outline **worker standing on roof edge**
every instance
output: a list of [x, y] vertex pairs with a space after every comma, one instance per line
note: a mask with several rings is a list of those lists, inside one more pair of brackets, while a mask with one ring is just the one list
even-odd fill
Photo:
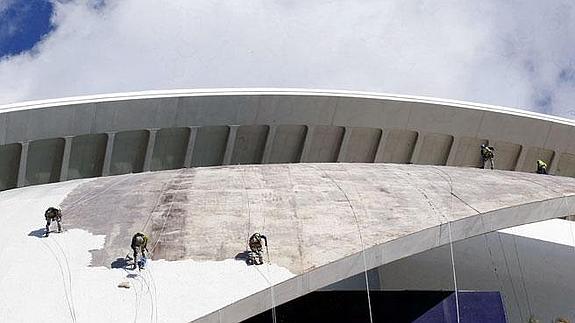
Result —
[[494, 170], [494, 160], [493, 162], [494, 156], [494, 147], [490, 146], [485, 145], [487, 144], [482, 144], [481, 147], [481, 159], [482, 163], [481, 168], [485, 170], [485, 165], [488, 160], [490, 164], [490, 169]]
[[145, 252], [150, 252], [147, 250], [147, 246], [148, 238], [144, 233], [138, 232], [132, 237], [131, 246], [133, 253], [134, 269], [135, 269], [137, 265], [141, 270], [141, 266], [139, 261], [138, 260], [138, 250], [141, 254], [143, 258], [147, 257], [146, 256]]
[[45, 237], [48, 237], [49, 235], [51, 222], [55, 220], [57, 222], [58, 232], [62, 232], [61, 222], [62, 214], [60, 209], [53, 207], [49, 207], [45, 212], [46, 226], [45, 233]]
[[542, 160], [537, 160], [537, 173], [540, 174], [548, 174], [547, 171], [547, 163], [546, 163]]
[[250, 255], [250, 259], [255, 265], [259, 265], [263, 264], [263, 257], [262, 255], [263, 251], [262, 240], [265, 240], [265, 245], [267, 249], [268, 244], [266, 236], [256, 232], [249, 239], [249, 247], [252, 252], [252, 255]]

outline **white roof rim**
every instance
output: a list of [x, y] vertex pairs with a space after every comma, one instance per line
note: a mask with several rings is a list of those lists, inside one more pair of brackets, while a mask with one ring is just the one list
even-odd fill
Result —
[[77, 96], [52, 99], [29, 101], [0, 105], [0, 113], [23, 110], [70, 105], [133, 100], [161, 98], [205, 96], [252, 95], [285, 95], [318, 96], [372, 99], [389, 100], [414, 103], [424, 103], [487, 111], [554, 122], [571, 126], [575, 126], [575, 120], [514, 108], [432, 97], [373, 92], [341, 90], [293, 88], [219, 88], [207, 89], [185, 89], [157, 90], [130, 92], [123, 92], [81, 96]]

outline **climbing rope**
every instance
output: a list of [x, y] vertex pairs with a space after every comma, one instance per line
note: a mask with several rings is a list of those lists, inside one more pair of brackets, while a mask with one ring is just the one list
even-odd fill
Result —
[[[488, 252], [490, 259], [492, 267], [493, 267], [495, 276], [498, 283], [502, 292], [504, 290], [504, 286], [503, 281], [500, 276], [495, 262], [493, 253], [492, 249], [489, 245], [489, 241], [486, 233], [482, 235], [484, 240], [485, 246]], [[450, 190], [450, 194], [462, 203], [471, 209], [479, 215], [483, 214], [482, 213], [453, 192], [452, 184]], [[450, 175], [446, 172], [440, 168], [435, 169], [444, 174], [447, 178], [446, 181], [452, 183], [452, 179]], [[479, 217], [480, 220], [484, 229], [486, 228], [485, 222], [483, 217]], [[515, 300], [517, 304], [517, 297], [515, 294]], [[505, 293], [501, 296], [505, 297]], [[507, 269], [509, 273], [509, 268], [507, 268]]]
[[161, 200], [169, 183], [173, 181], [175, 177], [175, 174], [174, 177], [168, 182], [164, 182], [161, 189], [157, 199], [144, 224], [140, 232], [145, 232], [154, 212], [157, 208], [160, 203]]
[[[151, 301], [150, 308], [151, 306], [150, 321], [153, 322], [158, 322], [157, 298], [157, 291], [154, 278], [151, 272], [151, 265], [145, 271], [145, 275], [149, 277], [141, 276], [141, 277], [147, 287], [150, 298], [150, 303]], [[151, 284], [148, 282], [150, 280]]]
[[[570, 235], [571, 235], [573, 251], [575, 252], [575, 232], [574, 232], [572, 223], [569, 224]], [[569, 221], [572, 222], [574, 221]]]
[[[275, 296], [274, 288], [273, 284], [270, 270], [271, 262], [270, 256], [267, 245], [266, 246], [266, 251], [268, 263], [267, 264], [268, 280], [270, 291], [271, 301], [272, 309], [271, 307], [272, 315], [272, 319], [273, 323], [276, 323], [277, 321], [276, 307]], [[267, 239], [266, 242], [267, 244]]]
[[[257, 264], [254, 265], [260, 274], [264, 279], [268, 283], [270, 291], [270, 295], [272, 319], [273, 323], [277, 323], [277, 317], [275, 301], [275, 294], [273, 284], [271, 277], [270, 267], [271, 263], [269, 251], [267, 245], [267, 238], [266, 241], [266, 252], [268, 260], [267, 268], [268, 276], [266, 277], [259, 269]], [[246, 245], [250, 246], [249, 245], [250, 234], [251, 228], [251, 211], [249, 195], [245, 179], [244, 172], [244, 167], [240, 172], [244, 190], [245, 202], [247, 206], [247, 213], [248, 217], [247, 232]], [[265, 229], [265, 214], [263, 217], [263, 229]], [[247, 251], [249, 247], [245, 250]]]
[[[150, 298], [150, 304], [151, 308], [150, 319], [151, 322], [158, 322], [157, 297], [157, 292], [154, 278], [151, 272], [151, 263], [147, 270], [148, 270], [147, 274], [148, 278], [141, 277], [142, 282], [146, 285]], [[153, 215], [160, 203], [169, 186], [175, 183], [179, 175], [184, 174], [185, 168], [180, 171], [175, 173], [168, 182], [164, 182], [160, 191], [160, 193], [140, 232], [144, 232], [149, 224]], [[167, 219], [173, 207], [176, 197], [175, 192], [179, 191], [183, 183], [180, 183], [172, 196], [169, 208], [163, 217], [163, 224], [155, 243], [149, 251], [149, 256], [153, 255], [154, 251], [162, 237], [166, 227]], [[147, 281], [150, 280], [151, 284]], [[138, 261], [135, 258], [134, 261]]]
[[353, 205], [349, 197], [346, 192], [325, 170], [321, 170], [314, 165], [308, 165], [317, 171], [317, 172], [322, 173], [342, 192], [352, 212], [358, 232], [359, 237], [362, 251], [361, 252], [363, 262], [364, 270], [364, 275], [366, 286], [366, 290], [368, 306], [369, 313], [370, 323], [373, 323], [373, 316], [372, 311], [371, 300], [369, 290], [369, 280], [367, 272], [367, 263], [365, 253], [365, 248], [364, 244], [363, 237], [357, 214]]
[[247, 188], [247, 186], [244, 175], [244, 169], [242, 168], [240, 172], [244, 190], [243, 188], [244, 193], [243, 195], [245, 198], [245, 204], [247, 204], [247, 213], [248, 217], [247, 228], [246, 245], [249, 245], [249, 241], [251, 230], [251, 212], [249, 194]]
[[[530, 318], [535, 317], [531, 303], [523, 268], [519, 254], [519, 251], [517, 245], [517, 238], [515, 234], [512, 234], [513, 244], [513, 251], [517, 260], [522, 288], [524, 293]], [[501, 237], [501, 234], [498, 230], [497, 234], [504, 258], [513, 293], [515, 298], [515, 302], [519, 313], [520, 319], [523, 320], [522, 309], [519, 302], [518, 292], [517, 291], [511, 275], [511, 272]], [[545, 185], [524, 175], [521, 180], [534, 184], [555, 194], [561, 195], [561, 206], [565, 208], [566, 204], [565, 193], [554, 189], [552, 185]], [[573, 247], [575, 251], [575, 236], [573, 236], [573, 229], [570, 224], [570, 229], [573, 243]], [[544, 176], [545, 179], [553, 183], [552, 176]], [[515, 180], [515, 177], [511, 178]], [[512, 176], [507, 175], [508, 177]]]
[[526, 298], [529, 314], [530, 317], [533, 317], [533, 313], [529, 297], [529, 294], [527, 290], [525, 279], [521, 262], [519, 255], [518, 248], [517, 249], [516, 235], [513, 235], [513, 241], [515, 254], [519, 268], [522, 285], [523, 290]]
[[78, 199], [78, 201], [73, 203], [73, 205], [68, 208], [65, 209], [65, 212], [69, 213], [70, 212], [78, 207], [83, 204], [94, 199], [95, 198], [108, 191], [114, 187], [131, 178], [131, 176], [125, 175], [122, 178], [115, 182], [107, 186], [106, 187], [106, 188], [99, 192], [95, 193], [90, 192], [83, 195]]
[[[302, 236], [301, 238], [302, 230], [302, 225], [298, 215], [297, 206], [297, 198], [296, 194], [294, 190], [294, 184], [293, 184], [291, 168], [288, 163], [287, 168], [288, 179], [290, 186], [290, 191], [292, 198], [292, 209], [297, 223], [296, 230], [297, 238], [299, 246], [303, 245]], [[298, 249], [300, 250], [299, 255], [300, 268], [304, 268], [304, 259], [303, 253], [299, 247]]]
[[509, 278], [516, 305], [517, 306], [521, 321], [523, 321], [523, 319], [521, 307], [519, 303], [519, 299], [511, 273], [508, 260], [506, 254], [503, 243], [501, 237], [501, 235], [499, 231], [496, 232], [498, 238], [499, 244], [504, 258], [504, 262], [506, 267], [507, 274]]
[[177, 187], [177, 188], [172, 196], [172, 201], [171, 199], [170, 205], [166, 213], [164, 214], [163, 219], [162, 227], [158, 236], [155, 243], [150, 251], [150, 254], [153, 254], [154, 251], [162, 237], [164, 233], [167, 222], [168, 217], [173, 207], [174, 203], [176, 199], [176, 194], [180, 189], [182, 185], [182, 182], [180, 182]]
[[[67, 257], [60, 244], [52, 237], [48, 241], [40, 240], [44, 246], [48, 249], [53, 256], [58, 266], [62, 279], [64, 286], [64, 292], [68, 308], [72, 322], [77, 322], [75, 307], [73, 300], [72, 279], [69, 264]], [[48, 242], [49, 241], [53, 241], [63, 257], [65, 262], [65, 267], [60, 258]]]
[[[451, 221], [443, 214], [437, 211], [431, 200], [424, 191], [416, 187], [420, 192], [424, 196], [434, 212], [440, 217], [440, 222], [440, 226], [444, 224], [441, 221], [442, 217], [446, 222], [448, 231], [448, 235], [451, 263], [452, 272], [454, 285], [454, 294], [455, 298], [456, 312], [457, 322], [460, 323], [460, 313], [459, 294], [457, 280], [456, 268], [454, 258], [453, 240], [452, 238]], [[448, 180], [446, 180], [449, 186], [449, 216], [452, 217], [453, 213], [453, 197], [455, 196], [453, 190], [453, 182], [451, 176], [447, 173], [441, 169], [435, 168], [447, 176]], [[444, 178], [439, 174], [440, 177]]]

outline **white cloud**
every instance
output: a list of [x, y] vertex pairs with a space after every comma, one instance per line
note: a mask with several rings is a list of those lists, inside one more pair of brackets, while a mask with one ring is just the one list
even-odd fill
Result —
[[4, 16], [6, 11], [11, 7], [15, 0], [0, 0], [0, 43], [6, 39], [8, 37], [16, 32], [17, 32], [17, 26], [16, 26], [11, 22], [9, 22], [3, 21]]
[[0, 14], [1, 14], [6, 10], [7, 10], [14, 1], [15, 0], [0, 0]]
[[0, 102], [4, 103], [24, 100], [99, 93], [157, 89], [233, 87], [294, 87], [363, 90], [433, 96], [510, 106], [568, 116], [573, 109], [575, 82], [561, 81], [560, 74], [567, 68], [575, 68], [575, 7], [568, 1], [442, 1], [316, 1], [254, 0], [250, 1], [116, 0], [94, 10], [95, 1], [77, 1], [57, 2], [54, 23], [58, 28], [32, 52], [0, 61]]

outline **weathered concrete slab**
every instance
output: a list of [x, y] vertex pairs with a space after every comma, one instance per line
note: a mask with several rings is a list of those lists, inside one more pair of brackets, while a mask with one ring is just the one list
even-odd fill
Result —
[[[93, 233], [107, 235], [104, 250], [96, 252], [93, 264], [110, 266], [111, 261], [128, 253], [131, 235], [138, 230], [150, 234], [155, 259], [222, 260], [232, 258], [246, 249], [248, 236], [257, 230], [269, 236], [271, 261], [300, 275], [275, 287], [276, 305], [355, 274], [364, 270], [363, 255], [368, 269], [448, 243], [450, 235], [454, 241], [507, 227], [566, 215], [575, 214], [575, 179], [513, 172], [483, 170], [468, 168], [384, 164], [285, 164], [277, 165], [210, 167], [128, 175], [97, 179], [83, 184], [68, 196], [62, 206], [68, 225], [81, 227]], [[222, 311], [220, 318], [245, 318], [269, 308], [272, 304], [256, 300], [266, 297], [262, 294], [251, 300], [245, 299]]]

